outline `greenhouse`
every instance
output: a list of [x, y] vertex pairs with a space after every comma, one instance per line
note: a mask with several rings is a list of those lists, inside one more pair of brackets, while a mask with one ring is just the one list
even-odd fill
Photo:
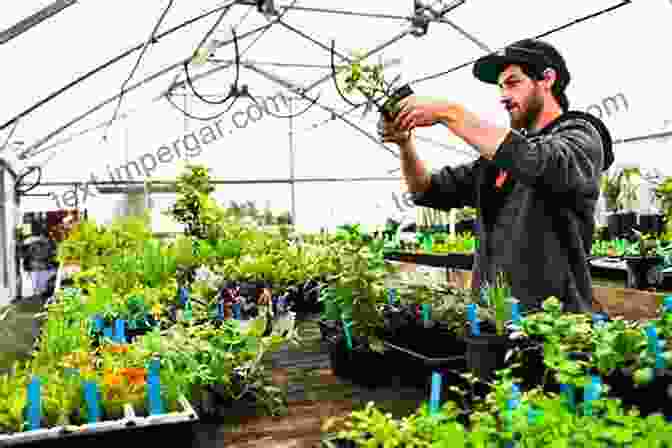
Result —
[[0, 53], [18, 65], [3, 72], [5, 91], [0, 111], [0, 446], [84, 446], [98, 442], [146, 444], [165, 437], [180, 446], [252, 448], [440, 447], [672, 447], [672, 268], [672, 166], [665, 155], [672, 132], [671, 92], [660, 85], [666, 69], [664, 35], [672, 15], [672, 3], [666, 0], [558, 2], [459, 0], [394, 0], [384, 1], [272, 0], [97, 2], [90, 0], [24, 0], [5, 4], [0, 21]]

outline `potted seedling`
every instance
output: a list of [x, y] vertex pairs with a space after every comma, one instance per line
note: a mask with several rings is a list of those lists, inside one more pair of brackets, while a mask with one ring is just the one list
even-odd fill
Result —
[[475, 304], [470, 305], [471, 309], [468, 314], [467, 334], [465, 335], [467, 367], [479, 378], [485, 383], [492, 378], [495, 372], [505, 366], [505, 355], [510, 345], [507, 333], [506, 322], [512, 320], [513, 311], [517, 306], [517, 301], [511, 297], [510, 282], [504, 272], [499, 272], [493, 285], [482, 289], [482, 299], [485, 303], [485, 307], [489, 310], [491, 318], [481, 321], [473, 312]]
[[637, 215], [635, 211], [637, 207], [639, 199], [639, 192], [641, 176], [639, 167], [624, 168], [620, 179], [621, 183], [621, 196], [619, 198], [623, 212], [621, 215], [621, 233], [630, 234], [637, 224]]
[[621, 232], [621, 225], [619, 212], [619, 198], [621, 194], [621, 182], [622, 172], [618, 171], [610, 175], [606, 173], [603, 175], [601, 184], [603, 195], [604, 195], [606, 208], [608, 212], [607, 219], [608, 234], [610, 239], [614, 239], [619, 237]]
[[[392, 121], [400, 110], [399, 102], [415, 93], [408, 84], [399, 85], [401, 80], [401, 74], [390, 81], [386, 80], [383, 73], [385, 66], [382, 60], [375, 64], [363, 64], [364, 55], [355, 55], [354, 60], [343, 69], [337, 70], [334, 61], [333, 41], [332, 43], [331, 62], [333, 77], [336, 89], [342, 99], [354, 107], [358, 106], [350, 101], [344, 94], [360, 93], [366, 100], [364, 114], [368, 113], [374, 106], [381, 113], [385, 120]], [[339, 70], [346, 75], [342, 82], [343, 88], [339, 85], [338, 74]]]

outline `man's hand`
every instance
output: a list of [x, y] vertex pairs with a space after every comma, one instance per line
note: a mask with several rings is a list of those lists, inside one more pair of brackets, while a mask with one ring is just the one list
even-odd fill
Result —
[[427, 127], [432, 126], [442, 120], [453, 121], [457, 121], [460, 108], [444, 100], [411, 96], [399, 102], [400, 110], [394, 121], [398, 128], [404, 130], [410, 130], [417, 127]]
[[384, 119], [382, 114], [377, 125], [378, 132], [384, 143], [394, 143], [401, 146], [409, 142], [409, 141], [413, 135], [413, 130], [401, 130], [392, 122]]

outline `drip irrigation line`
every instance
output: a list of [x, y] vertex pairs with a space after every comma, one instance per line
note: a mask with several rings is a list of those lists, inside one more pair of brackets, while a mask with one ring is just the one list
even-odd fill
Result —
[[[174, 0], [169, 0], [169, 3], [162, 13], [152, 30], [149, 37], [143, 46], [134, 66], [129, 75], [122, 85], [120, 90], [120, 94], [111, 122], [116, 120], [122, 103], [126, 87], [133, 77], [139, 66], [147, 50], [154, 40], [157, 32], [164, 20], [167, 14], [174, 4]], [[109, 128], [109, 125], [105, 131], [104, 140], [107, 140]]]
[[221, 105], [233, 97], [234, 100], [226, 110], [227, 113], [235, 103], [238, 96], [238, 88], [240, 76], [240, 55], [237, 35], [236, 31], [232, 27], [235, 53], [235, 69], [236, 71], [235, 80], [227, 96], [222, 100], [210, 100], [200, 94], [196, 89], [189, 71], [189, 62], [185, 61], [183, 65], [184, 73], [186, 78], [187, 84], [196, 97], [205, 103], [212, 105]]
[[[48, 102], [59, 96], [71, 88], [79, 84], [92, 76], [118, 62], [137, 51], [143, 49], [144, 41], [134, 47], [114, 57], [102, 64], [77, 78], [56, 91], [48, 95], [0, 126], [0, 131], [41, 107]], [[191, 25], [239, 2], [241, 0], [231, 0], [227, 5], [221, 6], [212, 10], [190, 19], [156, 36], [153, 43], [158, 43], [159, 40], [173, 33]]]
[[[565, 24], [561, 25], [543, 33], [533, 37], [533, 39], [540, 39], [547, 36], [593, 18], [594, 18], [606, 13], [611, 12], [621, 7], [632, 3], [632, 0], [625, 0], [618, 4], [591, 14], [579, 18]], [[408, 83], [410, 85], [416, 84], [438, 78], [452, 73], [475, 63], [481, 57], [478, 57], [449, 69], [445, 71], [419, 78]]]

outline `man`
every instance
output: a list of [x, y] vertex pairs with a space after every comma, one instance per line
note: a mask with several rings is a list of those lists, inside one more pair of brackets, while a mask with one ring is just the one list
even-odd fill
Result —
[[[613, 163], [612, 142], [608, 131], [600, 119], [582, 112], [568, 111], [569, 103], [565, 93], [570, 77], [564, 59], [554, 47], [537, 40], [522, 40], [500, 52], [483, 57], [476, 62], [473, 72], [478, 80], [500, 86], [503, 104], [510, 114], [510, 127], [498, 127], [479, 118], [461, 105], [448, 101], [410, 97], [401, 102], [401, 110], [393, 122], [383, 122], [383, 141], [400, 145], [402, 171], [416, 204], [445, 210], [470, 206], [479, 209], [479, 247], [474, 276], [492, 285], [498, 272], [505, 273], [511, 283], [512, 293], [526, 309], [538, 307], [546, 297], [555, 296], [563, 300], [567, 311], [590, 312], [592, 302], [592, 285], [587, 257], [591, 249], [596, 203], [598, 199], [601, 173]], [[413, 129], [444, 122], [450, 130], [480, 153], [480, 157], [472, 163], [456, 167], [446, 167], [430, 175], [416, 153]]]

